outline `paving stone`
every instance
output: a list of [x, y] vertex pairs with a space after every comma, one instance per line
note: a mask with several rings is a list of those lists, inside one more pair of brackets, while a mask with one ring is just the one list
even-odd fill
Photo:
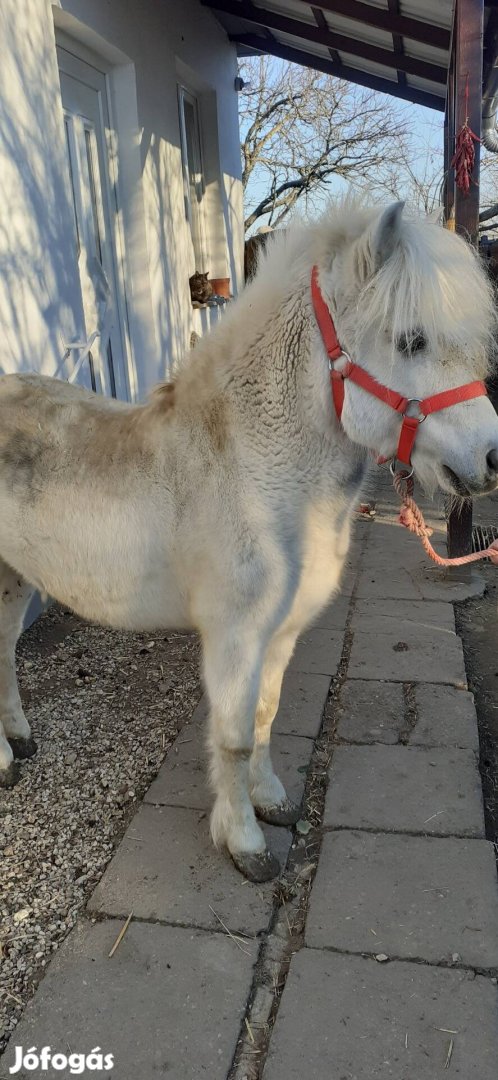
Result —
[[415, 696], [418, 718], [416, 725], [409, 737], [409, 745], [446, 746], [464, 747], [477, 751], [479, 747], [477, 721], [473, 694], [452, 687], [430, 684], [415, 686]]
[[[368, 549], [357, 581], [356, 594], [357, 599], [396, 599], [456, 602], [470, 596], [483, 594], [484, 580], [476, 569], [466, 567], [452, 568], [439, 568], [425, 555], [418, 539], [396, 526], [394, 519], [398, 509], [392, 506], [393, 519], [389, 522], [390, 510], [387, 511], [387, 520], [383, 522], [379, 513], [373, 525]], [[446, 556], [445, 531], [439, 528], [431, 539], [435, 550]]]
[[467, 689], [467, 684], [462, 645], [456, 634], [431, 626], [430, 631], [413, 623], [401, 623], [389, 632], [385, 632], [386, 620], [379, 619], [378, 630], [367, 633], [355, 631], [348, 669], [348, 678], [381, 679], [389, 681], [428, 682], [448, 684]]
[[377, 570], [367, 565], [360, 571], [356, 594], [357, 598], [376, 599], [390, 598], [399, 600], [403, 599], [408, 601], [419, 600], [423, 598], [421, 589], [407, 570], [393, 566], [390, 573], [387, 569]]
[[[371, 524], [368, 548], [356, 588], [356, 596], [362, 598], [426, 599], [436, 601], [440, 600], [453, 603], [484, 594], [485, 578], [475, 567], [437, 568], [422, 550], [419, 540], [397, 524], [399, 502], [386, 480], [384, 489], [375, 491], [377, 517]], [[425, 497], [423, 491], [417, 491], [417, 501], [426, 519], [426, 523], [435, 529], [431, 541], [436, 551], [446, 556], [446, 527], [442, 506]]]
[[401, 746], [340, 746], [334, 751], [324, 814], [324, 824], [329, 827], [364, 828], [439, 835], [481, 837], [485, 836], [481, 784], [475, 755], [472, 751], [452, 748], [424, 748]]
[[317, 617], [312, 626], [312, 629], [327, 629], [344, 631], [348, 615], [351, 602], [351, 595], [341, 591]]
[[343, 634], [339, 631], [317, 628], [313, 628], [306, 631], [297, 644], [292, 660], [293, 671], [311, 674], [323, 674], [331, 676], [336, 674], [340, 662], [343, 645]]
[[345, 560], [340, 580], [340, 589], [342, 593], [350, 598], [355, 585], [359, 567], [362, 560], [365, 543], [364, 535], [357, 535], [351, 544]]
[[337, 730], [337, 734], [341, 739], [355, 743], [373, 743], [396, 744], [405, 727], [403, 690], [401, 684], [368, 680], [346, 680], [341, 693], [340, 714]]
[[323, 711], [330, 687], [330, 675], [309, 675], [294, 669], [293, 659], [284, 677], [279, 709], [272, 728], [272, 734], [290, 734], [315, 738], [319, 732]]
[[420, 582], [421, 591], [425, 599], [450, 601], [452, 603], [460, 602], [473, 597], [482, 596], [486, 586], [486, 581], [481, 572], [474, 567], [464, 567], [462, 568], [449, 568], [434, 572], [429, 568], [424, 574]]
[[[114, 1055], [114, 1070], [107, 1075], [126, 1080], [169, 1075], [183, 1080], [224, 1077], [230, 1068], [257, 954], [257, 942], [244, 942], [243, 951], [225, 934], [132, 922], [112, 959], [107, 957], [123, 923], [113, 920], [94, 924], [80, 923], [65, 941], [15, 1032], [11, 1043], [29, 1048], [50, 1045], [54, 1051], [89, 1054], [95, 1047]], [[2, 1075], [7, 1077], [15, 1052], [6, 1050]], [[23, 1077], [48, 1077], [46, 1071], [23, 1073]], [[70, 1069], [51, 1074], [65, 1078], [70, 1076]]]
[[[427, 562], [427, 557], [418, 537], [399, 524], [398, 515], [399, 511], [396, 499], [391, 508], [387, 508], [385, 514], [379, 509], [372, 529], [368, 551], [368, 562], [372, 565], [378, 566], [391, 564], [395, 561], [411, 570], [418, 565], [421, 560]], [[432, 520], [430, 524], [434, 531], [430, 541], [437, 552], [445, 553], [446, 545], [446, 530], [441, 521]]]
[[[211, 808], [213, 798], [207, 780], [207, 754], [204, 740], [196, 739], [195, 730], [189, 734], [189, 728], [184, 728], [168, 754], [164, 763], [145, 796], [145, 803], [172, 805], [201, 809]], [[301, 803], [306, 779], [306, 771], [314, 744], [310, 739], [277, 734], [272, 736], [271, 751], [274, 768], [285, 787], [288, 795], [294, 802]]]
[[393, 518], [392, 524], [383, 524], [378, 520], [374, 523], [366, 556], [358, 580], [356, 592], [357, 599], [403, 599], [410, 600], [423, 599], [420, 581], [428, 564], [428, 560], [417, 538], [400, 529]]
[[354, 589], [358, 572], [358, 565], [352, 565], [352, 567], [346, 566], [343, 571], [340, 582], [341, 591], [345, 597], [350, 599]]
[[421, 959], [432, 963], [451, 962], [452, 954], [459, 953], [462, 965], [494, 970], [498, 965], [498, 888], [493, 845], [484, 840], [424, 837], [341, 831], [324, 835], [317, 874], [312, 891], [306, 930], [306, 943], [310, 946], [357, 953], [384, 954], [397, 959]]
[[365, 633], [392, 632], [393, 621], [397, 621], [400, 627], [406, 624], [413, 624], [424, 631], [427, 636], [431, 634], [433, 627], [437, 630], [445, 630], [455, 634], [455, 623], [453, 605], [450, 603], [413, 600], [410, 604], [392, 599], [372, 600], [359, 599], [356, 603], [351, 628]]
[[418, 600], [442, 601], [454, 603], [483, 594], [485, 586], [485, 578], [475, 568], [470, 570], [460, 568], [439, 570], [427, 559], [422, 559], [410, 571], [403, 566], [402, 558], [398, 566], [393, 552], [391, 565], [370, 566], [367, 559], [364, 567], [360, 572], [356, 588], [356, 597], [362, 599], [392, 599], [409, 601]]
[[[382, 965], [373, 960], [318, 952], [305, 948], [293, 958], [278, 1014], [263, 1075], [264, 1080], [387, 1080], [435, 1080], [446, 1075], [463, 1080], [495, 1080], [498, 1055], [498, 1023], [497, 990], [487, 978], [469, 973], [398, 962]], [[451, 1037], [453, 1043], [448, 1074], [444, 1069]]]
[[[249, 883], [237, 872], [225, 851], [215, 849], [210, 838], [208, 814], [178, 807], [158, 807], [143, 805], [136, 815], [89, 902], [89, 910], [113, 916], [123, 916], [132, 911], [137, 918], [161, 920], [168, 923], [218, 929], [220, 925], [214, 911], [231, 930], [255, 934], [267, 926], [272, 904], [273, 884], [255, 885]], [[284, 864], [291, 842], [290, 830], [263, 826], [269, 845]]]

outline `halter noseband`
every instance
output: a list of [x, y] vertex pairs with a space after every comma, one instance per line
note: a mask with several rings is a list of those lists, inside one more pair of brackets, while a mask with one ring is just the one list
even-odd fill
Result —
[[[402, 416], [401, 430], [394, 460], [411, 467], [411, 455], [419, 426], [429, 414], [445, 409], [452, 405], [481, 396], [487, 396], [487, 390], [483, 381], [475, 381], [431, 396], [424, 399], [408, 398], [382, 385], [362, 367], [352, 361], [347, 353], [340, 346], [332, 317], [323, 297], [318, 281], [318, 266], [312, 268], [311, 289], [314, 312], [328, 357], [333, 400], [337, 418], [341, 420], [345, 394], [344, 381], [348, 379], [392, 408]], [[335, 369], [333, 363], [341, 357], [345, 357], [346, 363], [342, 370]], [[407, 411], [414, 405], [418, 406], [417, 415], [412, 415]]]

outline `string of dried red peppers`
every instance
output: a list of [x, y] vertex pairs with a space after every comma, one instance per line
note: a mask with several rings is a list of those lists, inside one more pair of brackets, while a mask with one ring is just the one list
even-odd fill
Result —
[[[455, 151], [450, 165], [455, 171], [455, 181], [459, 189], [463, 191], [465, 195], [469, 194], [475, 162], [475, 143], [482, 141], [470, 128], [468, 114], [456, 137], [455, 144]], [[469, 82], [467, 77], [465, 96], [466, 114], [468, 111]]]

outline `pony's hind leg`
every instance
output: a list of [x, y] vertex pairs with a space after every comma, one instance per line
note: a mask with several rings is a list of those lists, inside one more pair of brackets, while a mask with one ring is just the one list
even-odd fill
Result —
[[232, 627], [230, 633], [222, 633], [218, 623], [210, 633], [203, 635], [205, 679], [210, 703], [210, 722], [211, 778], [216, 797], [211, 817], [211, 832], [215, 845], [226, 845], [237, 868], [249, 879], [255, 881], [269, 880], [279, 873], [279, 863], [267, 848], [264, 835], [257, 822], [249, 794], [249, 764], [254, 742], [254, 721], [262, 667], [262, 647], [254, 633], [247, 628]]
[[23, 711], [18, 689], [15, 668], [15, 646], [22, 628], [23, 618], [33, 590], [26, 582], [0, 559], [0, 786], [8, 787], [13, 785], [19, 777], [19, 771], [14, 758], [28, 758], [36, 752], [36, 745], [31, 735], [30, 728]]
[[270, 824], [285, 826], [293, 824], [299, 819], [299, 807], [288, 798], [284, 786], [274, 772], [270, 752], [271, 727], [278, 709], [283, 676], [293, 650], [297, 636], [295, 632], [280, 632], [271, 642], [265, 658], [255, 721], [255, 741], [250, 763], [250, 792], [253, 805], [259, 818]]

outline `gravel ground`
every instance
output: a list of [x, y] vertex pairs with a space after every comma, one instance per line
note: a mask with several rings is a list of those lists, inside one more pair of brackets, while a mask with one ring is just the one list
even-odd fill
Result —
[[190, 718], [201, 693], [198, 668], [198, 640], [192, 635], [174, 633], [150, 635], [124, 633], [85, 624], [72, 615], [54, 606], [21, 637], [18, 647], [18, 675], [25, 711], [40, 749], [35, 757], [22, 765], [22, 779], [12, 791], [0, 791], [0, 1049], [4, 1046], [54, 951], [58, 948], [101, 875], [128, 822], [184, 721]]

